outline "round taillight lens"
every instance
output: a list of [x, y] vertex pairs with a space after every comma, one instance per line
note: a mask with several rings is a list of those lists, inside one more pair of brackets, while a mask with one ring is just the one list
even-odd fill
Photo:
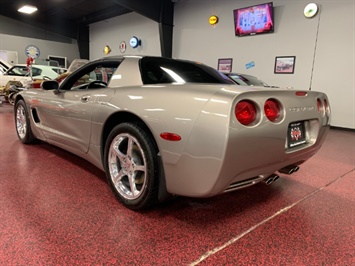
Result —
[[328, 107], [328, 103], [326, 99], [324, 99], [323, 103], [324, 101], [324, 107], [327, 111]]
[[245, 125], [249, 125], [253, 123], [255, 121], [256, 117], [256, 108], [254, 103], [250, 101], [246, 100], [239, 101], [235, 108], [235, 114], [236, 118], [241, 124]]
[[318, 97], [317, 100], [317, 106], [318, 112], [321, 112], [319, 113], [323, 112], [323, 106], [322, 102]]
[[265, 102], [264, 107], [264, 111], [267, 118], [272, 122], [276, 121], [280, 116], [280, 106], [278, 102], [276, 100], [272, 99], [269, 99]]
[[324, 99], [323, 104], [324, 102], [324, 108], [327, 115], [331, 114], [330, 113], [330, 110], [329, 105], [327, 99]]

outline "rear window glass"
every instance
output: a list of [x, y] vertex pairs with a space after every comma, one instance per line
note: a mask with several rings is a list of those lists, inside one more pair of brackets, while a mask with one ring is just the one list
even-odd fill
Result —
[[230, 84], [234, 84], [231, 80], [223, 74], [212, 68], [203, 64], [198, 63], [189, 61], [179, 60], [175, 60], [167, 58], [144, 57], [141, 60], [140, 64], [143, 84], [150, 84], [173, 83], [209, 83]]

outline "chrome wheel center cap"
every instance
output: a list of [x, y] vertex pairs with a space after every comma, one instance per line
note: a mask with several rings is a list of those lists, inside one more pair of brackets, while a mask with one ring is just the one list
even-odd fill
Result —
[[123, 160], [122, 168], [125, 173], [132, 173], [133, 171], [133, 163], [130, 158], [125, 158], [124, 162]]

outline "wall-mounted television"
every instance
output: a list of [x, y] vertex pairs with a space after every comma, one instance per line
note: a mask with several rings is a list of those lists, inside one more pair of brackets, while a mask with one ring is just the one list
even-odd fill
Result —
[[260, 4], [234, 10], [234, 17], [235, 35], [239, 37], [242, 36], [247, 36], [259, 34], [268, 33], [274, 32], [273, 4], [272, 2], [271, 2], [268, 3]]

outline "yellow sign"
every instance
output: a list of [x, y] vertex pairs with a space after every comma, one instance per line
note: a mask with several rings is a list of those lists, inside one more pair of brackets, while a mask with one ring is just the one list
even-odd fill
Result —
[[213, 15], [209, 17], [209, 23], [210, 25], [214, 25], [218, 23], [218, 17], [214, 15]]
[[103, 48], [105, 49], [103, 50], [105, 55], [107, 55], [111, 52], [111, 48], [107, 45]]

